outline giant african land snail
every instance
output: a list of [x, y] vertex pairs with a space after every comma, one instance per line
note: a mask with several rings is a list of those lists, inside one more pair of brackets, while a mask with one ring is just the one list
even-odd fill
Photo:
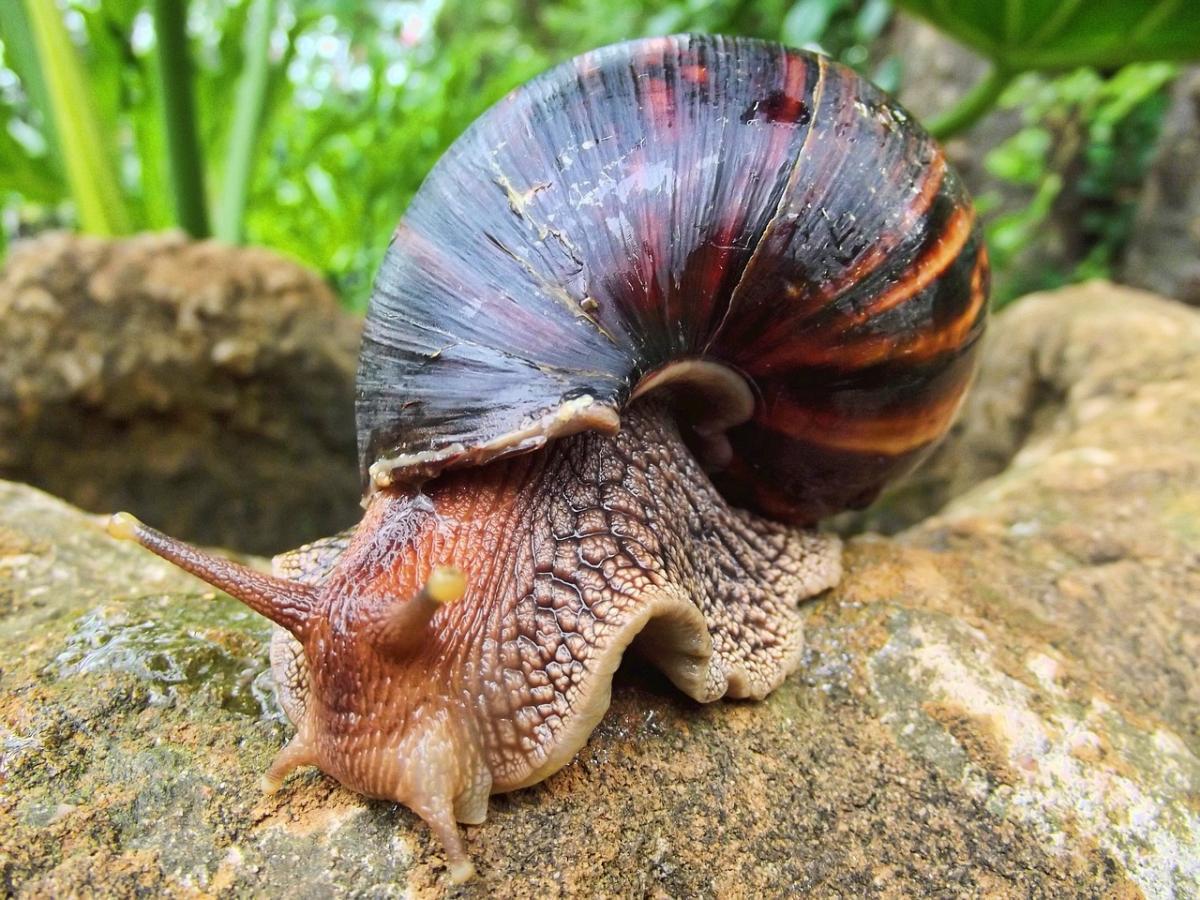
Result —
[[587, 53], [516, 90], [476, 122], [433, 169], [396, 232], [374, 286], [361, 353], [357, 412], [366, 512], [356, 530], [277, 558], [274, 578], [207, 556], [118, 514], [111, 527], [232, 594], [279, 625], [270, 653], [283, 705], [298, 731], [266, 776], [272, 786], [298, 765], [316, 765], [353, 789], [411, 806], [440, 836], [455, 880], [472, 872], [456, 823], [484, 820], [489, 795], [542, 780], [571, 759], [607, 708], [612, 674], [631, 641], [696, 700], [765, 696], [797, 666], [802, 637], [796, 603], [840, 578], [839, 542], [803, 527], [834, 511], [871, 502], [885, 482], [911, 467], [946, 430], [971, 377], [987, 308], [988, 265], [970, 201], [937, 145], [896, 104], [851, 71], [821, 57], [751, 40], [685, 36], [641, 40]]

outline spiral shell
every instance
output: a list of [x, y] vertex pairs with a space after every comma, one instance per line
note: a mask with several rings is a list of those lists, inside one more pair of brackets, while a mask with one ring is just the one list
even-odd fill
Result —
[[805, 522], [871, 501], [887, 481], [911, 467], [946, 430], [970, 381], [987, 311], [988, 266], [973, 206], [939, 147], [901, 107], [852, 71], [825, 58], [754, 40], [685, 35], [619, 44], [581, 56], [518, 88], [476, 121], [435, 167], [414, 199], [387, 252], [368, 309], [359, 371], [358, 426], [363, 479], [378, 484], [429, 477], [444, 469], [535, 449], [554, 437], [585, 429], [616, 430], [625, 405], [650, 388], [671, 381], [716, 483], [731, 501], [786, 521]]

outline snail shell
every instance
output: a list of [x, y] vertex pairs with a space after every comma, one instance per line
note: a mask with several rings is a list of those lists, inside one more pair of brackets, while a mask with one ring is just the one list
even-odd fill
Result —
[[970, 199], [938, 146], [898, 105], [850, 70], [822, 57], [752, 40], [683, 35], [637, 41], [587, 53], [517, 89], [477, 121], [448, 151], [419, 190], [387, 250], [368, 310], [360, 362], [357, 410], [361, 463], [376, 485], [535, 449], [553, 437], [585, 429], [614, 430], [629, 399], [667, 381], [694, 387], [692, 430], [717, 485], [730, 501], [790, 522], [804, 523], [872, 501], [884, 484], [911, 467], [946, 430], [968, 385], [986, 315], [989, 271]]
[[397, 230], [376, 282], [365, 325], [357, 405], [366, 512], [357, 529], [277, 558], [271, 577], [191, 549], [129, 518], [115, 517], [110, 527], [234, 595], [281, 626], [270, 652], [284, 707], [298, 731], [267, 772], [269, 788], [299, 765], [316, 765], [358, 791], [403, 802], [424, 817], [444, 844], [453, 879], [473, 871], [455, 822], [483, 822], [490, 793], [536, 783], [572, 759], [608, 706], [612, 673], [632, 642], [693, 698], [763, 697], [799, 665], [803, 626], [795, 602], [837, 583], [841, 563], [836, 539], [794, 527], [868, 501], [943, 435], [969, 383], [986, 314], [988, 267], [972, 206], [936, 144], [898, 106], [849, 70], [816, 56], [752, 40], [685, 36], [637, 41], [588, 53], [517, 90], [477, 121], [434, 168]]

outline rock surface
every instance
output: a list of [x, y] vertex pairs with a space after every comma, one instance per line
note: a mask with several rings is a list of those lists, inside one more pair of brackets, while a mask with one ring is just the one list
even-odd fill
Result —
[[[849, 542], [843, 586], [807, 605], [809, 647], [803, 669], [764, 703], [691, 704], [637, 663], [623, 666], [611, 710], [578, 758], [544, 784], [493, 800], [489, 822], [465, 831], [481, 877], [455, 892], [464, 896], [1195, 896], [1200, 887], [1200, 456], [1200, 313], [1134, 292], [1095, 284], [1025, 300], [997, 318], [985, 373], [958, 439], [958, 494], [937, 514], [890, 538], [863, 536]], [[85, 893], [250, 896], [438, 896], [447, 892], [440, 849], [408, 810], [355, 797], [313, 770], [293, 777], [279, 794], [263, 799], [256, 779], [288, 732], [269, 690], [263, 621], [140, 551], [108, 540], [96, 521], [31, 488], [5, 484], [0, 495], [0, 891], [35, 898]]]
[[329, 289], [310, 271], [267, 250], [193, 241], [179, 234], [155, 234], [114, 241], [58, 232], [15, 246], [0, 277], [0, 477], [32, 483], [93, 512], [126, 507], [163, 529], [194, 541], [272, 553], [342, 529], [357, 519], [359, 492], [353, 419], [353, 387], [360, 324], [340, 309]]
[[1183, 73], [1175, 84], [1155, 159], [1142, 190], [1135, 223], [1127, 250], [1122, 277], [1126, 282], [1200, 306], [1200, 139], [1200, 67], [1192, 67]]

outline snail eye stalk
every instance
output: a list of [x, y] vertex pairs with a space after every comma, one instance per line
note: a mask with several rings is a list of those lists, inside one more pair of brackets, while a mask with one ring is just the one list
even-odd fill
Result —
[[424, 640], [424, 630], [439, 607], [459, 601], [466, 593], [468, 585], [466, 574], [454, 566], [438, 565], [433, 568], [422, 588], [408, 600], [390, 607], [377, 626], [375, 641], [378, 647], [396, 656], [403, 656], [420, 646]]
[[121, 512], [113, 515], [108, 522], [107, 531], [113, 537], [134, 542], [232, 596], [302, 640], [318, 606], [317, 595], [313, 588], [297, 582], [275, 577], [200, 550], [146, 525], [129, 513]]

